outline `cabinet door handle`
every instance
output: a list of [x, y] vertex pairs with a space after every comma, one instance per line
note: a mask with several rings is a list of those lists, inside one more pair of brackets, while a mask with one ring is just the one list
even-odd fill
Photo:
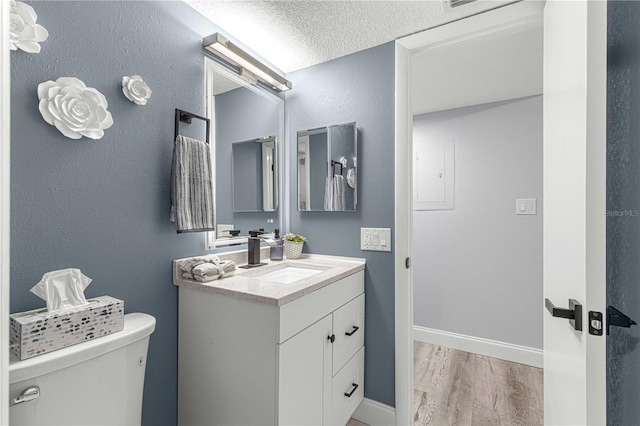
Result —
[[353, 328], [351, 332], [345, 332], [346, 337], [347, 336], [352, 336], [358, 329], [359, 331], [359, 327], [357, 326], [353, 326]]
[[352, 383], [353, 389], [349, 392], [343, 394], [347, 397], [351, 397], [356, 390], [359, 386], [358, 384], [354, 383]]
[[333, 334], [329, 336], [328, 337], [327, 339], [332, 343], [334, 343], [335, 339], [335, 335]]

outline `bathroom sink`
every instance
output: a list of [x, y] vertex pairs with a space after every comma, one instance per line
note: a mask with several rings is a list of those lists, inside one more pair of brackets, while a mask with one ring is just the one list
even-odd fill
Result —
[[289, 284], [324, 272], [322, 269], [312, 269], [296, 266], [287, 265], [283, 268], [252, 274], [253, 277], [272, 282], [282, 284]]

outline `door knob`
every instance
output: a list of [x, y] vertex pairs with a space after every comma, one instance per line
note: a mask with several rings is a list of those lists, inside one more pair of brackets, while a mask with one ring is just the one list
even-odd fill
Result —
[[582, 306], [577, 300], [573, 299], [569, 299], [569, 307], [568, 309], [556, 307], [547, 297], [545, 303], [546, 309], [550, 312], [552, 316], [562, 318], [569, 319], [570, 324], [575, 330], [579, 331], [583, 331], [582, 322]]

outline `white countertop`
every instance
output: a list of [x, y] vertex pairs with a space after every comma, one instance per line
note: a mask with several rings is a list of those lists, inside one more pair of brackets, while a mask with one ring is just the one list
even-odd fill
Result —
[[[223, 260], [234, 260], [238, 268], [234, 275], [209, 282], [201, 282], [183, 278], [178, 263], [187, 259], [178, 259], [173, 261], [173, 281], [176, 286], [211, 292], [243, 299], [280, 306], [297, 299], [318, 289], [364, 269], [366, 260], [362, 258], [357, 258], [311, 254], [304, 254], [298, 259], [286, 259], [282, 261], [269, 261], [268, 248], [262, 248], [262, 262], [268, 265], [255, 268], [245, 269], [239, 267], [246, 263], [246, 250], [217, 254]], [[262, 274], [287, 267], [294, 266], [309, 269], [317, 269], [323, 272], [288, 284], [282, 284], [261, 279], [257, 274]]]

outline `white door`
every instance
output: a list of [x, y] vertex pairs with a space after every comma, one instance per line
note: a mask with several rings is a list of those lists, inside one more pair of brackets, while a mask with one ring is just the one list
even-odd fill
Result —
[[0, 424], [4, 425], [8, 423], [9, 382], [8, 377], [9, 351], [8, 347], [9, 337], [9, 242], [9, 218], [10, 212], [9, 203], [10, 199], [9, 172], [9, 144], [10, 134], [9, 130], [10, 118], [10, 77], [9, 26], [9, 2], [0, 1]]
[[605, 312], [605, 223], [606, 195], [606, 92], [607, 4], [603, 1], [569, 1], [551, 0], [546, 2], [544, 15], [544, 295], [554, 306], [568, 308], [568, 299], [576, 299], [582, 306], [582, 331], [575, 330], [567, 319], [553, 317], [545, 308], [544, 314], [544, 400], [545, 424], [606, 424], [605, 363], [605, 337], [589, 334], [588, 311]]

